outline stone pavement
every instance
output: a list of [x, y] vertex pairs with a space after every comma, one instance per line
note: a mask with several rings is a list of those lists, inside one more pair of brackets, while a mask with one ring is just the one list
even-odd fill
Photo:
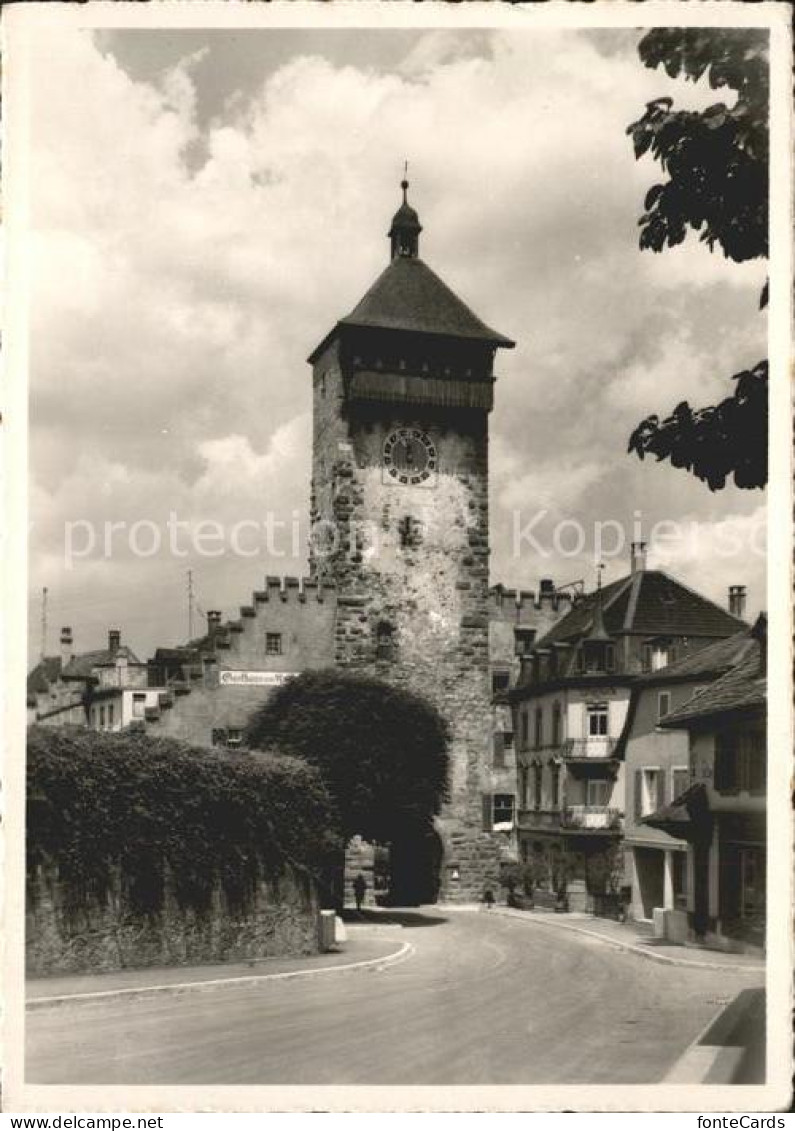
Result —
[[557, 913], [539, 910], [520, 910], [496, 905], [491, 911], [482, 913], [513, 917], [554, 929], [567, 930], [598, 939], [607, 944], [639, 955], [650, 960], [673, 965], [719, 969], [744, 970], [750, 972], [758, 971], [763, 977], [765, 966], [764, 955], [732, 953], [688, 945], [680, 945], [656, 939], [631, 922], [622, 923], [581, 913]]
[[297, 957], [271, 958], [255, 961], [208, 965], [153, 967], [117, 971], [112, 973], [63, 975], [26, 980], [26, 999], [29, 1008], [51, 1004], [85, 995], [109, 995], [199, 989], [238, 980], [280, 979], [305, 975], [332, 973], [344, 973], [347, 968], [364, 969], [395, 960], [405, 947], [400, 929], [371, 931], [365, 926], [360, 927], [348, 924], [348, 939], [338, 951]]

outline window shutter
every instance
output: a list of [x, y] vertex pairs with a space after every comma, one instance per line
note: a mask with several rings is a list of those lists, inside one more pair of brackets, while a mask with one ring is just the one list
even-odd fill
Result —
[[483, 794], [482, 799], [483, 831], [490, 832], [493, 830], [493, 806], [492, 795], [488, 794]]
[[635, 821], [639, 821], [642, 816], [642, 794], [643, 774], [642, 770], [636, 770], [634, 777], [634, 817]]
[[495, 768], [500, 768], [504, 767], [505, 761], [505, 741], [503, 732], [494, 732], [493, 739], [493, 764]]

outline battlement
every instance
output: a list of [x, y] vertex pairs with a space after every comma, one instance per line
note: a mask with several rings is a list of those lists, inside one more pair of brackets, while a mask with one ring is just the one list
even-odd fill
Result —
[[[257, 605], [277, 600], [286, 603], [305, 603], [312, 600], [322, 604], [328, 597], [333, 598], [336, 594], [336, 588], [333, 584], [322, 583], [315, 578], [303, 576], [274, 576], [270, 575], [265, 578], [265, 588], [253, 592], [252, 605], [247, 607], [255, 610]], [[247, 611], [241, 615], [253, 615]]]
[[529, 610], [539, 611], [545, 608], [566, 613], [573, 605], [573, 594], [569, 591], [557, 591], [552, 582], [542, 582], [539, 591], [508, 588], [499, 583], [489, 588], [489, 600], [491, 608], [507, 614]]

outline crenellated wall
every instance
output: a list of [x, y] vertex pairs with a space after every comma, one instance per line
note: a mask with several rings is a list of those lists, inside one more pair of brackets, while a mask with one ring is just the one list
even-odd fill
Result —
[[[147, 712], [146, 725], [154, 733], [171, 735], [203, 746], [213, 744], [213, 732], [243, 731], [251, 715], [285, 678], [303, 671], [323, 668], [333, 665], [337, 596], [334, 589], [311, 578], [268, 576], [262, 588], [253, 593], [249, 604], [240, 607], [240, 617], [213, 630], [203, 665], [190, 672], [187, 680], [170, 688], [162, 695], [159, 709]], [[281, 653], [268, 651], [268, 636], [280, 636]], [[216, 741], [223, 742], [222, 736], [216, 733]]]

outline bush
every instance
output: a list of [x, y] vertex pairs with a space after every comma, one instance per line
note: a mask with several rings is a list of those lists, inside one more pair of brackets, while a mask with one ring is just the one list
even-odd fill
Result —
[[217, 752], [196, 748], [176, 740], [132, 732], [110, 734], [79, 729], [32, 727], [27, 736], [27, 863], [29, 875], [40, 865], [55, 865], [72, 911], [107, 896], [113, 875], [119, 875], [133, 911], [143, 914], [157, 914], [162, 904], [166, 871], [181, 906], [206, 911], [213, 889], [220, 884], [232, 906], [245, 909], [259, 881], [276, 881], [289, 868], [314, 879], [320, 876], [329, 854], [340, 847], [328, 831], [335, 824], [328, 792], [315, 771], [296, 759], [277, 755]]

